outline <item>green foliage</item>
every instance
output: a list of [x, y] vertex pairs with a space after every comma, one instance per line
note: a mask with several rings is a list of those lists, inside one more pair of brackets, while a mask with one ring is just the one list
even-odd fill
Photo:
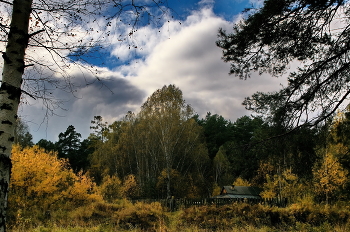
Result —
[[[89, 145], [92, 152], [89, 153], [88, 159], [90, 163], [90, 174], [99, 185], [103, 180], [104, 176], [110, 175], [111, 176], [116, 174], [119, 167], [120, 169], [117, 158], [117, 153], [119, 137], [121, 132], [120, 130], [121, 122], [116, 121], [111, 126], [103, 122], [103, 126], [93, 127], [101, 129], [99, 130], [101, 131], [90, 134], [89, 139], [90, 142]], [[99, 118], [99, 120], [103, 120], [101, 116], [94, 116]]]
[[213, 165], [214, 179], [217, 185], [218, 184], [220, 185], [218, 186], [223, 186], [230, 182], [233, 178], [231, 174], [230, 173], [230, 163], [227, 157], [225, 148], [222, 145], [214, 158], [213, 163]]
[[[127, 114], [121, 127], [121, 132], [116, 148], [117, 160], [119, 169], [116, 171], [121, 178], [127, 174], [131, 173], [135, 176], [140, 187], [142, 196], [162, 198], [170, 197], [175, 194], [171, 192], [175, 183], [172, 179], [171, 171], [174, 170], [181, 175], [182, 182], [176, 184], [181, 185], [186, 185], [186, 178], [191, 177], [203, 186], [206, 182], [205, 175], [209, 172], [208, 168], [209, 160], [204, 142], [203, 131], [193, 118], [193, 110], [190, 105], [186, 104], [180, 89], [173, 85], [168, 85], [154, 92], [141, 107], [141, 111], [136, 115], [130, 112]], [[163, 171], [165, 171], [166, 190], [165, 195], [160, 196], [159, 193], [149, 191], [157, 185], [158, 179]], [[206, 192], [200, 192], [202, 196]], [[182, 195], [187, 193], [181, 192]]]
[[[345, 103], [350, 93], [348, 73], [349, 63], [346, 58], [349, 52], [349, 47], [346, 43], [349, 39], [349, 30], [348, 26], [342, 26], [343, 22], [348, 22], [350, 15], [348, 0], [311, 1], [305, 0], [265, 0], [262, 8], [250, 10], [241, 22], [235, 23], [232, 34], [220, 29], [217, 45], [223, 49], [223, 60], [231, 64], [230, 73], [245, 79], [254, 73], [268, 73], [274, 76], [283, 76], [289, 71], [288, 85], [277, 92], [269, 93], [258, 92], [244, 101], [245, 108], [267, 115], [272, 115], [275, 121], [289, 129], [301, 124], [314, 126], [332, 116], [341, 103]], [[291, 63], [299, 60], [298, 68], [290, 71]]]
[[41, 148], [45, 149], [46, 152], [52, 152], [57, 151], [57, 149], [55, 145], [56, 144], [51, 141], [44, 139], [40, 139], [37, 143], [36, 145], [40, 147]]
[[83, 169], [86, 169], [87, 165], [87, 154], [81, 152], [81, 144], [80, 137], [81, 139], [81, 134], [75, 131], [75, 127], [71, 125], [69, 125], [65, 132], [61, 132], [58, 137], [58, 141], [54, 144], [58, 152], [58, 157], [61, 158], [66, 158], [68, 159], [71, 166], [74, 171], [77, 172]]
[[27, 124], [20, 118], [17, 119], [17, 124], [16, 124], [14, 137], [15, 137], [14, 143], [17, 144], [18, 144], [22, 147], [30, 147], [34, 145], [32, 140], [33, 138], [29, 131], [29, 128]]
[[212, 115], [209, 111], [204, 119], [198, 120], [198, 114], [195, 118], [198, 124], [203, 127], [204, 133], [206, 139], [206, 143], [208, 150], [209, 156], [212, 160], [213, 159], [219, 150], [221, 146], [232, 139], [232, 129], [231, 131], [232, 124], [231, 122], [225, 119], [221, 116], [216, 114]]
[[[235, 178], [239, 177], [239, 176], [247, 180], [252, 180], [261, 160], [264, 160], [269, 155], [269, 151], [265, 152], [266, 148], [266, 144], [260, 144], [261, 140], [265, 137], [261, 135], [262, 129], [268, 131], [268, 126], [264, 124], [263, 120], [260, 118], [254, 118], [246, 116], [242, 117], [237, 119], [233, 124], [231, 128], [232, 134], [232, 139], [223, 146], [226, 151], [226, 156], [230, 163], [230, 169], [229, 173]], [[233, 179], [229, 181], [232, 183]]]
[[94, 119], [92, 120], [91, 121], [92, 126], [89, 128], [94, 130], [93, 134], [96, 138], [97, 139], [102, 141], [103, 142], [105, 141], [106, 133], [108, 133], [109, 129], [108, 128], [108, 124], [107, 122], [103, 122], [103, 117], [101, 116], [94, 116]]

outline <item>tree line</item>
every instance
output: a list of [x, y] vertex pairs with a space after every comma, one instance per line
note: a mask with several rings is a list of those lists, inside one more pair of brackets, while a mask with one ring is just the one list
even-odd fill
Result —
[[[169, 124], [159, 132], [155, 128], [160, 125], [144, 122], [158, 114], [154, 113], [144, 118], [139, 115], [130, 115], [130, 122], [120, 121], [120, 132], [99, 131], [86, 141], [90, 150], [85, 152], [86, 159], [79, 156], [74, 163], [72, 146], [55, 148], [60, 156], [68, 156], [72, 167], [94, 173], [96, 182], [101, 182], [112, 169], [106, 169], [106, 173], [98, 173], [102, 166], [94, 158], [100, 149], [112, 149], [108, 152], [100, 151], [101, 159], [106, 161], [110, 154], [124, 154], [121, 158], [125, 163], [112, 173], [114, 178], [128, 176], [130, 180], [138, 180], [142, 185], [135, 193], [146, 194], [145, 186], [153, 186], [156, 174], [162, 169], [166, 195], [173, 193], [176, 183], [175, 176], [184, 177], [189, 185], [197, 186], [195, 194], [208, 194], [215, 184], [219, 185], [227, 178], [244, 177], [253, 184], [263, 185], [270, 190], [264, 193], [274, 195], [293, 194], [285, 190], [294, 190], [297, 196], [301, 187], [328, 200], [337, 196], [348, 197], [342, 189], [347, 189], [348, 161], [348, 138], [344, 135], [348, 122], [348, 111], [334, 118], [337, 110], [348, 103], [350, 93], [348, 73], [349, 67], [349, 9], [349, 0], [327, 0], [321, 1], [299, 0], [282, 1], [278, 0], [265, 0], [262, 7], [246, 9], [242, 20], [234, 25], [233, 32], [219, 31], [218, 45], [223, 51], [223, 60], [231, 64], [230, 72], [245, 80], [253, 73], [268, 73], [274, 76], [281, 76], [289, 72], [288, 85], [277, 92], [269, 93], [258, 92], [243, 102], [246, 108], [265, 117], [243, 117], [241, 122], [227, 123], [228, 130], [242, 129], [243, 137], [237, 140], [241, 135], [234, 134], [224, 143], [209, 140], [207, 127], [212, 115], [200, 120], [194, 116], [185, 120], [186, 116], [181, 115], [180, 125], [184, 128], [193, 126], [194, 131], [201, 128], [206, 136], [172, 141], [168, 133], [174, 132], [181, 137], [184, 130], [176, 130]], [[52, 93], [41, 87], [47, 84], [53, 87], [73, 92], [71, 78], [64, 70], [70, 66], [72, 55], [82, 62], [84, 54], [94, 48], [99, 47], [100, 41], [80, 39], [71, 29], [94, 22], [103, 13], [107, 15], [106, 26], [110, 28], [112, 19], [119, 19], [123, 12], [134, 12], [130, 24], [135, 26], [142, 15], [158, 17], [164, 14], [163, 1], [152, 1], [159, 11], [155, 16], [149, 12], [150, 5], [136, 5], [127, 1], [69, 1], [64, 5], [58, 2], [17, 0], [13, 1], [0, 1], [5, 10], [0, 22], [2, 42], [6, 43], [6, 50], [1, 52], [4, 61], [0, 95], [1, 114], [0, 145], [1, 155], [0, 230], [5, 231], [9, 179], [11, 171], [11, 153], [13, 144], [30, 138], [29, 134], [17, 140], [14, 131], [18, 108], [23, 93], [34, 99], [43, 99], [49, 111], [60, 103], [47, 96]], [[142, 125], [146, 129], [155, 129], [148, 132], [147, 142], [153, 142], [152, 137], [159, 140], [158, 146], [134, 146], [133, 139], [123, 137], [126, 123], [136, 134]], [[23, 76], [31, 66], [40, 73], [41, 67], [61, 74], [66, 84], [62, 86], [54, 79], [39, 75]], [[204, 143], [204, 150], [199, 153], [204, 157], [206, 148], [208, 159], [197, 159], [190, 150], [175, 149], [174, 143], [185, 142], [194, 146]], [[40, 47], [54, 59], [52, 63], [25, 54], [31, 49], [35, 54]], [[106, 144], [115, 144], [107, 137], [112, 136], [120, 146], [105, 148]], [[254, 125], [251, 132], [245, 127], [244, 120]], [[127, 141], [125, 148], [120, 144], [118, 135]], [[299, 62], [298, 69], [289, 71], [294, 62]], [[151, 179], [141, 180], [141, 173], [146, 173]], [[178, 161], [184, 151], [186, 162]], [[61, 43], [62, 36], [68, 38], [69, 43]], [[243, 128], [235, 128], [235, 124], [243, 123]], [[201, 180], [210, 184], [197, 185]], [[81, 37], [91, 34], [88, 29]], [[133, 26], [129, 36], [136, 32]], [[150, 161], [156, 161], [157, 165], [150, 165]], [[198, 132], [186, 134], [191, 137]], [[51, 146], [50, 141], [41, 141]], [[136, 137], [138, 142], [146, 142]], [[200, 127], [196, 127], [193, 118]], [[210, 134], [214, 139], [217, 135]], [[151, 111], [158, 109], [150, 107]], [[118, 156], [114, 161], [120, 161]]]
[[[340, 111], [324, 124], [311, 128], [306, 126], [285, 134], [288, 130], [270, 120], [255, 116], [243, 116], [232, 122], [219, 115], [209, 113], [203, 118], [199, 117], [191, 106], [185, 102], [180, 89], [174, 85], [168, 85], [154, 92], [141, 107], [139, 113], [128, 112], [123, 119], [109, 124], [104, 121], [102, 116], [95, 116], [91, 123], [92, 132], [87, 139], [82, 140], [81, 134], [76, 131], [74, 126], [70, 125], [65, 132], [60, 133], [56, 143], [43, 139], [36, 144], [47, 152], [54, 152], [58, 157], [67, 161], [74, 172], [86, 175], [99, 186], [108, 186], [112, 189], [106, 196], [110, 202], [121, 197], [136, 198], [190, 198], [207, 197], [219, 194], [223, 185], [251, 185], [263, 188], [262, 197], [287, 197], [294, 201], [309, 196], [319, 201], [344, 200], [349, 198], [350, 183], [348, 179], [350, 168], [349, 149], [350, 111]], [[23, 147], [34, 145], [30, 142], [28, 130], [20, 130], [18, 142]], [[120, 192], [122, 188], [129, 190]]]

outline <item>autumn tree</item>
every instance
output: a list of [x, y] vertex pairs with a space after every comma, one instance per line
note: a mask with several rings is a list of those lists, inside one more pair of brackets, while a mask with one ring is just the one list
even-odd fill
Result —
[[341, 195], [344, 200], [349, 198], [348, 192], [350, 183], [347, 181], [350, 170], [350, 164], [349, 153], [350, 149], [349, 142], [349, 134], [347, 134], [349, 121], [348, 115], [349, 109], [342, 111], [338, 111], [336, 115], [334, 116], [331, 124], [327, 129], [327, 138], [326, 143], [320, 144], [317, 148], [317, 152], [319, 156], [319, 162], [316, 163], [314, 167], [314, 178], [316, 179], [315, 184], [318, 194], [326, 199], [327, 203], [332, 197]]
[[314, 167], [314, 179], [315, 189], [318, 194], [325, 197], [326, 203], [335, 196], [340, 193], [340, 192], [344, 187], [347, 181], [348, 177], [348, 171], [344, 169], [341, 165], [339, 161], [332, 153], [332, 151], [324, 151], [324, 155], [322, 159]]
[[295, 202], [299, 198], [303, 198], [302, 194], [304, 194], [308, 191], [304, 188], [308, 188], [308, 186], [303, 185], [300, 181], [297, 175], [292, 172], [291, 168], [287, 168], [279, 173], [272, 175], [266, 174], [266, 181], [263, 187], [264, 191], [261, 193], [262, 197], [267, 198], [273, 198], [277, 197], [281, 199], [288, 198], [290, 202]]
[[[302, 125], [314, 126], [328, 118], [340, 107], [344, 106], [350, 94], [349, 67], [349, 24], [350, 14], [348, 0], [327, 0], [323, 1], [293, 0], [284, 1], [278, 0], [265, 0], [262, 8], [248, 10], [243, 20], [234, 25], [233, 32], [227, 32], [221, 28], [217, 45], [223, 49], [223, 60], [231, 64], [230, 73], [236, 75], [240, 78], [245, 79], [249, 77], [254, 73], [268, 73], [274, 76], [282, 76], [289, 72], [288, 84], [277, 92], [267, 93], [259, 92], [248, 98], [243, 103], [247, 109], [252, 110], [258, 113], [272, 115], [274, 121], [279, 123], [288, 129]], [[299, 65], [297, 69], [288, 69], [295, 64]]]
[[182, 91], [174, 85], [169, 85], [155, 91], [142, 106], [139, 114], [135, 115], [129, 113], [126, 119], [124, 130], [120, 141], [121, 147], [120, 154], [126, 159], [124, 163], [129, 164], [132, 173], [136, 173], [142, 187], [147, 183], [156, 184], [158, 177], [162, 171], [166, 176], [166, 193], [167, 197], [172, 197], [172, 176], [173, 170], [188, 176], [190, 173], [197, 176], [193, 178], [199, 181], [204, 181], [203, 174], [207, 171], [204, 163], [208, 159], [207, 152], [204, 146], [202, 132], [201, 128], [192, 117], [194, 114], [192, 107], [184, 102], [182, 95]]
[[339, 160], [343, 167], [350, 171], [350, 155], [349, 157], [350, 151], [350, 106], [349, 104], [347, 108], [345, 111], [341, 111], [337, 112], [337, 113], [333, 119], [329, 132], [328, 141], [330, 145], [335, 146], [337, 146], [342, 149], [338, 149], [335, 155]]
[[214, 175], [214, 179], [216, 183], [218, 186], [222, 186], [227, 185], [231, 180], [232, 182], [233, 177], [230, 173], [230, 163], [227, 157], [225, 148], [223, 147], [225, 146], [221, 146], [219, 150], [214, 158], [213, 163]]
[[173, 167], [182, 173], [188, 168], [188, 162], [193, 162], [206, 157], [201, 154], [196, 152], [201, 144], [201, 130], [197, 123], [192, 118], [194, 112], [191, 106], [185, 103], [183, 99], [181, 90], [173, 85], [169, 85], [162, 88], [153, 93], [141, 107], [140, 118], [145, 121], [146, 127], [152, 134], [159, 146], [160, 152], [160, 157], [163, 161], [167, 176], [167, 197], [171, 198], [171, 184], [172, 180], [171, 173]]
[[[99, 21], [101, 14], [105, 15], [102, 28], [114, 26], [124, 22], [119, 18], [124, 12], [128, 12], [127, 22], [133, 25], [132, 30], [126, 33], [126, 37], [133, 34], [140, 19], [144, 15], [157, 17], [164, 14], [163, 1], [152, 1], [153, 4], [142, 5], [127, 1], [115, 1], [111, 0], [103, 1], [78, 0], [52, 1], [14, 0], [12, 1], [0, 1], [3, 11], [0, 20], [0, 40], [6, 47], [2, 52], [3, 63], [2, 80], [0, 90], [0, 106], [1, 110], [0, 119], [0, 149], [1, 153], [0, 166], [0, 231], [6, 231], [6, 219], [7, 197], [11, 168], [11, 147], [14, 141], [14, 130], [17, 118], [18, 107], [23, 93], [33, 99], [40, 100], [47, 108], [47, 115], [60, 105], [60, 101], [51, 96], [53, 90], [59, 89], [73, 93], [75, 86], [68, 71], [73, 63], [83, 68], [84, 59], [78, 59], [96, 48], [102, 48], [103, 40], [109, 33], [97, 37], [92, 34], [93, 26]], [[160, 10], [152, 15], [149, 10], [153, 6]], [[87, 70], [95, 74], [95, 70]], [[72, 62], [73, 57], [76, 62]], [[44, 71], [47, 71], [47, 76]]]
[[[91, 122], [94, 125], [90, 128], [94, 129], [94, 133], [91, 133], [88, 139], [90, 142], [90, 146], [93, 151], [89, 153], [88, 159], [90, 163], [90, 174], [93, 176], [97, 183], [101, 183], [105, 176], [117, 176], [118, 162], [117, 152], [119, 139], [121, 133], [121, 129], [122, 121], [116, 121], [108, 126], [108, 123], [103, 123], [101, 128], [100, 126], [96, 128], [96, 117], [95, 115], [95, 120]], [[104, 121], [102, 117], [98, 115], [100, 121]]]
[[24, 148], [23, 150], [19, 145], [13, 147], [12, 157], [13, 167], [11, 178], [11, 182], [9, 202], [11, 211], [10, 213], [15, 221], [18, 216], [29, 220], [42, 217], [49, 211], [55, 211], [61, 209], [71, 209], [92, 202], [102, 200], [95, 183], [87, 176], [81, 173], [75, 174], [70, 167], [66, 159], [59, 159], [56, 153], [52, 152], [48, 153], [43, 149], [37, 146]]

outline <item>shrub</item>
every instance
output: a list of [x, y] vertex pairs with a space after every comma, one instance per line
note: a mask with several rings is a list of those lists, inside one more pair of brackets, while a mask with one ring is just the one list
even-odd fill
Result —
[[18, 224], [29, 222], [33, 224], [38, 224], [50, 218], [53, 214], [57, 214], [61, 211], [65, 211], [72, 210], [79, 206], [93, 202], [101, 201], [102, 197], [99, 194], [95, 183], [87, 176], [81, 173], [75, 174], [68, 164], [67, 160], [57, 158], [57, 153], [48, 153], [37, 146], [30, 148], [29, 147], [22, 149], [18, 146], [14, 146], [12, 152], [12, 161], [13, 165], [10, 185], [9, 202], [9, 223]]
[[143, 231], [161, 231], [164, 229], [165, 232], [167, 218], [164, 211], [162, 207], [159, 203], [155, 203], [147, 204], [139, 202], [133, 205], [124, 208], [116, 212], [114, 219], [116, 225], [125, 230], [130, 229], [139, 229]]
[[223, 230], [232, 228], [245, 226], [260, 227], [267, 226], [273, 228], [279, 228], [283, 230], [287, 228], [295, 228], [301, 225], [310, 225], [310, 227], [325, 228], [327, 223], [332, 225], [347, 226], [349, 222], [350, 215], [350, 211], [345, 208], [341, 209], [336, 207], [322, 206], [317, 206], [309, 204], [294, 204], [286, 208], [271, 207], [258, 204], [254, 205], [250, 205], [245, 203], [233, 203], [235, 204], [218, 207], [214, 206], [207, 206], [193, 207], [183, 210], [181, 216], [180, 215], [181, 226], [188, 226], [192, 225], [200, 228], [212, 230]]

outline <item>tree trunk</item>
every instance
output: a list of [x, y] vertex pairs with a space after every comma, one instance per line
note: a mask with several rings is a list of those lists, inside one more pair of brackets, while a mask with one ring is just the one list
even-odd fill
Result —
[[28, 30], [29, 21], [31, 10], [32, 0], [14, 0], [10, 30], [8, 37], [8, 43], [6, 48], [6, 52], [2, 54], [4, 62], [2, 77], [2, 81], [0, 89], [0, 232], [6, 231], [6, 219], [7, 201], [11, 168], [11, 151], [14, 140], [14, 132], [17, 116], [18, 105], [20, 101], [22, 77], [25, 66], [24, 61], [25, 51], [29, 41]]

